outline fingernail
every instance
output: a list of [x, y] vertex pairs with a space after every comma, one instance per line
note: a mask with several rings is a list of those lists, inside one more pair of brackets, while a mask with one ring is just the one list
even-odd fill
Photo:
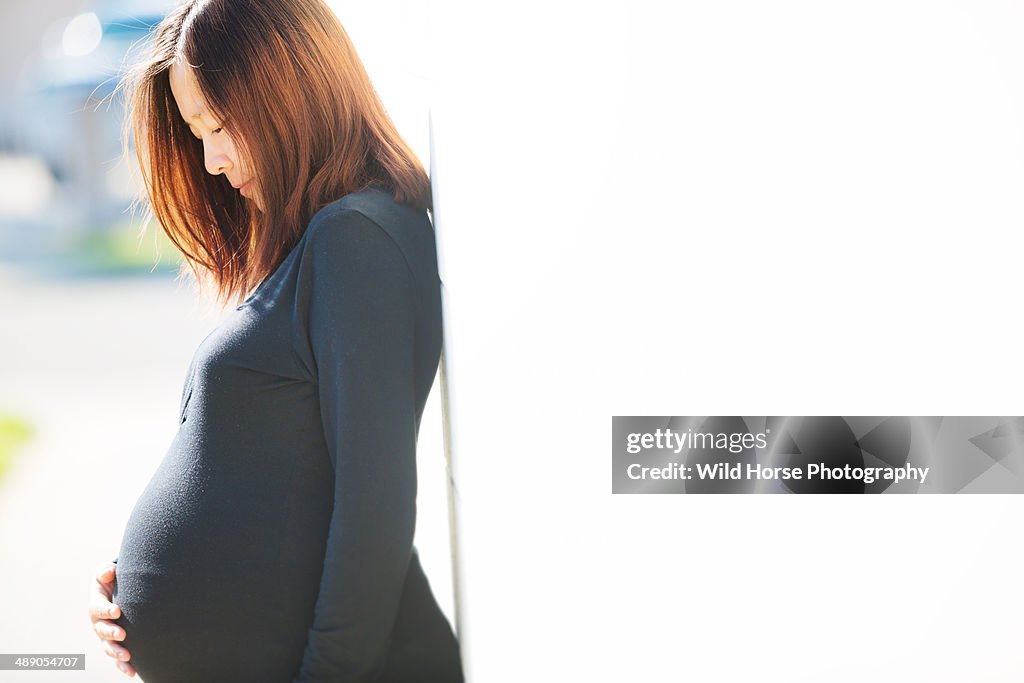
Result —
[[123, 673], [127, 673], [127, 666], [121, 662], [117, 662], [117, 666]]

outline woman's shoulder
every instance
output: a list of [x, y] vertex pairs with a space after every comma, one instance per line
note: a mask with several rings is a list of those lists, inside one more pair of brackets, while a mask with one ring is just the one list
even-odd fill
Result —
[[310, 226], [320, 223], [334, 223], [343, 222], [346, 213], [359, 213], [375, 223], [387, 232], [404, 229], [408, 230], [425, 227], [433, 229], [427, 212], [398, 202], [385, 186], [374, 184], [363, 189], [350, 193], [323, 206], [311, 219]]
[[363, 189], [346, 195], [322, 207], [313, 217], [307, 227], [307, 245], [316, 257], [332, 259], [343, 255], [339, 252], [358, 251], [369, 258], [369, 251], [398, 249], [417, 279], [431, 280], [437, 277], [436, 246], [433, 227], [426, 212], [397, 202], [385, 189], [374, 186]]

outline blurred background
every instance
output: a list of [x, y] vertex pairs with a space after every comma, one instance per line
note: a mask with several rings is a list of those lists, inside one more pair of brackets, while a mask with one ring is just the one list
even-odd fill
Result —
[[132, 234], [125, 210], [136, 189], [121, 148], [121, 106], [110, 97], [131, 45], [143, 43], [148, 30], [162, 17], [169, 4], [164, 0], [100, 0], [90, 3], [66, 0], [42, 3], [22, 0], [7, 0], [0, 12], [5, 37], [0, 47], [0, 193], [0, 258], [7, 262], [49, 270], [103, 272], [144, 269], [173, 270], [173, 256], [155, 261], [151, 258], [158, 243], [151, 240], [144, 251], [132, 249]]

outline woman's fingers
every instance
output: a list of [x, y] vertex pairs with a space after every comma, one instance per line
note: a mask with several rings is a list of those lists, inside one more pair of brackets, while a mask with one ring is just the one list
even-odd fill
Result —
[[104, 652], [116, 661], [117, 668], [131, 678], [137, 673], [130, 663], [130, 652], [115, 641], [125, 640], [126, 634], [123, 628], [107, 620], [121, 617], [120, 608], [111, 602], [112, 593], [116, 570], [116, 563], [107, 563], [97, 571], [95, 588], [90, 596], [89, 611], [94, 630], [103, 642]]
[[94, 623], [93, 627], [98, 636], [103, 640], [121, 641], [125, 639], [126, 634], [124, 629], [109, 621], [99, 620]]
[[[111, 625], [113, 628], [102, 630], [97, 627], [97, 632], [103, 640], [103, 648], [105, 653], [116, 661], [118, 668], [124, 673], [130, 677], [134, 676], [136, 672], [132, 666], [128, 663], [131, 656], [129, 650], [114, 641], [124, 639], [124, 631], [118, 627]], [[109, 623], [100, 621], [97, 626]], [[108, 639], [114, 635], [114, 640]]]
[[116, 566], [112, 563], [108, 563], [97, 572], [96, 577], [96, 581], [99, 593], [109, 600], [112, 595], [116, 570]]
[[114, 578], [116, 570], [116, 565], [113, 563], [107, 563], [101, 567], [96, 576], [97, 580], [101, 583], [105, 583], [112, 582]]
[[130, 655], [127, 650], [108, 641], [105, 645], [104, 650], [107, 655], [115, 659], [118, 667], [121, 671], [132, 678], [136, 673], [133, 667], [128, 662]]
[[115, 619], [121, 617], [121, 612], [119, 606], [110, 602], [107, 596], [100, 592], [91, 594], [88, 610], [91, 618], [94, 621], [101, 619]]
[[107, 562], [97, 573], [95, 587], [90, 596], [89, 610], [92, 620], [111, 618], [115, 619], [121, 616], [119, 607], [111, 602], [116, 564]]
[[107, 655], [117, 660], [127, 662], [130, 658], [130, 654], [127, 649], [111, 641], [104, 641], [104, 650]]

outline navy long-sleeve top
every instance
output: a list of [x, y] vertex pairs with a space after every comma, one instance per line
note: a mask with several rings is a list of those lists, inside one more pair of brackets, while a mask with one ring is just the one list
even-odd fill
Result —
[[426, 212], [398, 203], [381, 187], [372, 186], [331, 203], [317, 213], [283, 263], [200, 344], [191, 363], [181, 399], [180, 427], [162, 462], [133, 509], [120, 548], [114, 598], [135, 668], [146, 683], [187, 680], [317, 683], [359, 681], [462, 681], [457, 642], [432, 594], [413, 545], [416, 514], [416, 442], [422, 413], [438, 367], [442, 337], [440, 292], [434, 233]]

